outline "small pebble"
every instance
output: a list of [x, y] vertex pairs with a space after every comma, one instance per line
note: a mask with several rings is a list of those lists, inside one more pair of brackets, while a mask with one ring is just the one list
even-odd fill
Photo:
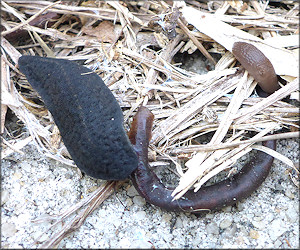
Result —
[[94, 186], [90, 187], [87, 191], [88, 193], [92, 193], [94, 191], [98, 188], [97, 186]]
[[260, 236], [258, 231], [251, 229], [249, 235], [252, 239], [258, 239], [259, 237]]
[[1, 226], [1, 232], [3, 237], [11, 237], [17, 232], [16, 227], [16, 225], [12, 223], [3, 223]]
[[15, 179], [19, 179], [23, 177], [21, 176], [23, 176], [21, 172], [15, 172], [13, 175], [13, 176]]
[[237, 228], [236, 224], [233, 224], [232, 227], [230, 227], [226, 228], [225, 232], [224, 233], [224, 237], [228, 238], [232, 238], [236, 233]]
[[298, 215], [299, 217], [298, 211], [299, 213], [298, 206], [297, 208], [293, 207], [290, 207], [286, 212], [286, 216], [289, 222], [294, 223], [298, 220], [299, 220], [299, 219]]
[[134, 186], [132, 185], [127, 191], [127, 195], [131, 197], [133, 197], [139, 195]]
[[244, 203], [242, 202], [237, 202], [237, 209], [238, 211], [242, 211], [244, 208]]
[[252, 223], [255, 228], [256, 226], [256, 228], [261, 230], [261, 229], [265, 228], [266, 224], [265, 221], [257, 221], [253, 220]]
[[28, 162], [22, 162], [20, 168], [21, 166], [21, 169], [26, 171], [27, 172], [31, 172], [32, 167], [31, 166]]
[[235, 241], [238, 245], [240, 245], [244, 243], [244, 238], [242, 236], [238, 236]]
[[221, 221], [219, 227], [222, 229], [229, 228], [227, 227], [231, 226], [232, 222], [232, 219], [225, 219]]
[[169, 223], [170, 223], [170, 222], [172, 218], [171, 214], [163, 214], [162, 219], [164, 222]]
[[1, 193], [1, 206], [5, 204], [9, 199], [9, 191], [7, 190], [3, 190]]
[[210, 219], [214, 218], [214, 214], [212, 213], [208, 213], [208, 215], [207, 213], [205, 217], [209, 219]]
[[138, 211], [135, 215], [135, 219], [140, 220], [138, 221], [144, 220], [147, 216], [146, 217], [146, 212], [144, 211]]
[[262, 221], [263, 219], [264, 218], [260, 216], [256, 216], [252, 219], [255, 221]]
[[232, 208], [232, 206], [227, 206], [221, 209], [223, 210], [221, 211], [226, 212], [231, 212]]
[[272, 240], [276, 240], [279, 237], [284, 233], [288, 230], [287, 229], [284, 224], [284, 222], [280, 219], [276, 219], [272, 221], [269, 228], [270, 228], [269, 235]]
[[219, 228], [216, 222], [212, 221], [206, 226], [206, 232], [209, 234], [218, 235], [219, 233]]
[[290, 189], [286, 189], [285, 191], [285, 195], [289, 198], [291, 199], [295, 199], [295, 195], [292, 193]]
[[173, 227], [178, 228], [182, 228], [183, 225], [182, 220], [182, 219], [178, 217], [175, 223], [175, 226]]
[[131, 198], [127, 198], [125, 202], [126, 206], [128, 207], [132, 206], [133, 202]]
[[133, 199], [133, 203], [138, 206], [144, 206], [146, 203], [145, 199], [143, 197], [139, 196], [135, 196]]

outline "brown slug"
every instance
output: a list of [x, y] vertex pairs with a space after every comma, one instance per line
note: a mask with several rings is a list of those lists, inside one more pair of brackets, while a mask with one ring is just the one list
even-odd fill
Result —
[[232, 53], [241, 64], [258, 83], [262, 90], [270, 94], [279, 89], [280, 87], [278, 83], [278, 79], [273, 66], [269, 59], [257, 48], [253, 45], [245, 42], [235, 42], [232, 49]]

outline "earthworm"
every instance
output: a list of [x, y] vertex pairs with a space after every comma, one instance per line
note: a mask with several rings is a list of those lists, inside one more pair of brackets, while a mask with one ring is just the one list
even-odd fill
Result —
[[278, 79], [273, 66], [269, 59], [257, 48], [253, 45], [245, 42], [235, 42], [232, 49], [232, 53], [241, 64], [258, 83], [262, 90], [270, 94], [274, 92], [280, 88], [280, 86], [278, 83]]
[[138, 162], [137, 157], [123, 127], [123, 115], [120, 106], [110, 90], [96, 73], [92, 73], [89, 69], [69, 60], [31, 56], [21, 56], [18, 61], [20, 70], [26, 77], [29, 82], [42, 98], [53, 117], [55, 122], [59, 129], [64, 143], [77, 166], [88, 175], [97, 178], [109, 180], [119, 180], [128, 178], [132, 171], [136, 169]]
[[[217, 210], [223, 207], [231, 205], [247, 197], [252, 193], [260, 186], [267, 176], [273, 162], [273, 157], [261, 151], [257, 152], [256, 156], [240, 170], [241, 171], [232, 177], [212, 185], [203, 187], [195, 193], [193, 190], [190, 190], [181, 198], [172, 202], [173, 197], [171, 195], [174, 189], [165, 187], [154, 172], [149, 169], [148, 162], [148, 146], [151, 136], [151, 129], [154, 115], [144, 106], [140, 107], [133, 120], [128, 136], [138, 156], [138, 167], [131, 175], [133, 184], [140, 195], [146, 199], [149, 203], [170, 211], [180, 211], [198, 213], [208, 210]], [[263, 143], [263, 145], [272, 149], [276, 148], [276, 141], [268, 141]]]

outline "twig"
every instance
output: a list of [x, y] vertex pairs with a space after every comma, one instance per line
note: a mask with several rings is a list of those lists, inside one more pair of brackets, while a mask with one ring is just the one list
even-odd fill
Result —
[[47, 241], [40, 246], [38, 247], [41, 249], [47, 248], [49, 249], [54, 248], [59, 244], [61, 240], [74, 231], [80, 227], [88, 216], [96, 209], [100, 206], [100, 204], [116, 190], [125, 182], [123, 181], [116, 182], [114, 181], [111, 181], [107, 182], [102, 192], [93, 198], [93, 199], [84, 210], [83, 210], [76, 216], [58, 232], [54, 235]]
[[246, 140], [238, 142], [229, 143], [225, 143], [212, 145], [192, 145], [188, 147], [178, 148], [170, 150], [171, 153], [176, 153], [174, 154], [183, 153], [191, 153], [199, 151], [210, 151], [227, 148], [234, 147], [245, 144], [259, 142], [272, 140], [276, 140], [292, 138], [299, 138], [300, 134], [300, 132], [286, 132], [288, 133], [284, 133], [271, 135], [264, 136], [260, 138]]
[[[57, 4], [61, 3], [61, 1], [57, 1], [57, 2], [51, 4], [45, 7], [35, 14], [25, 21], [22, 17], [18, 16], [19, 19], [21, 19], [22, 23], [14, 27], [9, 30], [2, 32], [2, 36], [6, 36], [6, 35], [11, 33], [23, 27], [23, 26], [28, 24], [38, 16], [40, 15], [48, 9], [52, 7]], [[2, 5], [6, 7], [7, 9], [12, 10], [12, 8], [3, 1], [2, 4]]]
[[180, 27], [187, 36], [192, 40], [195, 45], [199, 50], [212, 64], [216, 65], [216, 61], [213, 58], [207, 51], [204, 47], [197, 39], [189, 30], [184, 24], [181, 19], [178, 19], [178, 23]]

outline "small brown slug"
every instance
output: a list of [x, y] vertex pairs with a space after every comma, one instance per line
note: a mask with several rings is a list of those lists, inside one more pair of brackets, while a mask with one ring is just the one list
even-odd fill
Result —
[[280, 87], [278, 83], [278, 79], [273, 66], [269, 59], [257, 48], [253, 45], [245, 42], [235, 42], [232, 49], [232, 53], [241, 64], [258, 83], [262, 90], [270, 94], [279, 89]]

